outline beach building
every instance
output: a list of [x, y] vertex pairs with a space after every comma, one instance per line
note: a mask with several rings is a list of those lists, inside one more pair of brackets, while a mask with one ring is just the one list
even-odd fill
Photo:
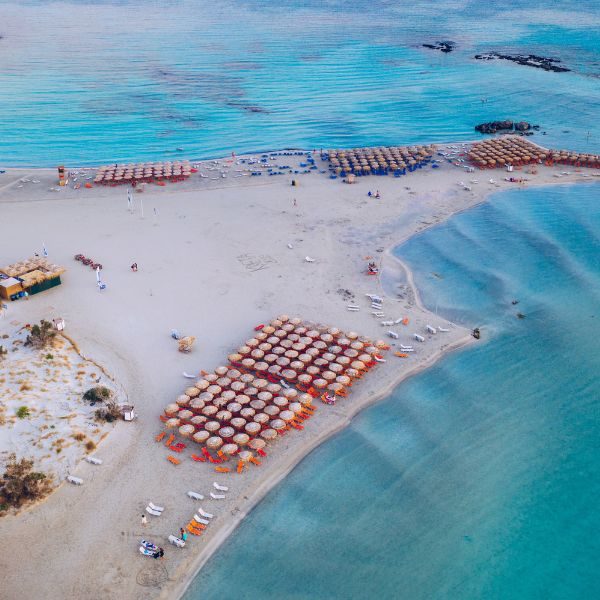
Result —
[[61, 284], [61, 275], [65, 272], [64, 268], [51, 263], [45, 257], [36, 257], [0, 268], [0, 298], [7, 300], [14, 300], [36, 294]]

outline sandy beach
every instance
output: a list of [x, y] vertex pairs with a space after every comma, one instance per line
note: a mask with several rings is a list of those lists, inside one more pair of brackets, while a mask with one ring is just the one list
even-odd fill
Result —
[[[1, 263], [16, 262], [46, 247], [52, 260], [67, 267], [62, 285], [24, 301], [12, 302], [0, 322], [0, 334], [11, 334], [24, 324], [61, 316], [84, 354], [103, 365], [123, 388], [140, 418], [131, 423], [119, 422], [95, 451], [103, 463], [99, 468], [83, 462], [70, 471], [84, 480], [83, 486], [62, 485], [43, 502], [19, 514], [0, 518], [0, 534], [7, 549], [0, 558], [3, 581], [2, 598], [99, 599], [179, 598], [195, 574], [250, 510], [315, 447], [347, 425], [356, 413], [385, 396], [401, 380], [431, 365], [446, 353], [475, 342], [469, 331], [425, 310], [407, 269], [390, 250], [410, 237], [484, 201], [489, 194], [521, 185], [538, 186], [590, 180], [594, 171], [562, 166], [539, 167], [536, 174], [518, 173], [527, 183], [506, 182], [503, 170], [469, 172], [445, 162], [438, 170], [423, 169], [404, 177], [364, 177], [349, 186], [320, 173], [274, 177], [193, 177], [188, 181], [163, 187], [148, 186], [142, 194], [134, 194], [133, 211], [128, 211], [126, 187], [54, 190], [55, 170], [10, 169], [0, 177], [0, 209], [4, 225]], [[158, 415], [188, 386], [182, 372], [197, 374], [223, 364], [227, 355], [251, 336], [254, 325], [269, 321], [282, 313], [388, 340], [390, 344], [410, 343], [415, 332], [427, 338], [407, 360], [387, 352], [387, 361], [354, 386], [349, 397], [332, 408], [317, 402], [318, 410], [303, 431], [293, 431], [273, 444], [261, 465], [241, 473], [217, 474], [211, 465], [185, 459], [177, 467], [166, 461], [168, 451], [153, 439], [162, 430]], [[179, 549], [167, 544], [168, 534], [176, 534], [200, 506], [215, 515], [205, 534]], [[366, 293], [381, 295], [388, 318], [409, 317], [409, 326], [397, 328], [401, 339], [384, 338], [387, 330], [372, 314]], [[78, 252], [102, 262], [106, 290], [98, 291], [94, 272], [72, 259]], [[191, 489], [208, 496], [215, 481], [230, 488], [224, 500], [193, 501], [185, 495]], [[143, 537], [166, 548], [162, 562], [141, 556], [136, 547]], [[191, 354], [180, 354], [169, 334], [172, 329], [197, 338]], [[166, 508], [163, 515], [142, 526], [140, 518], [149, 500]], [[382, 268], [379, 278], [365, 276], [368, 255]], [[448, 328], [447, 332], [427, 336], [426, 325]], [[361, 307], [356, 313], [347, 311], [348, 298]], [[220, 167], [208, 162], [200, 172]], [[135, 274], [128, 268], [133, 261], [140, 266]], [[378, 190], [381, 198], [368, 197], [367, 192]], [[398, 295], [397, 281], [403, 280], [402, 296]], [[43, 535], [44, 545], [32, 542]]]

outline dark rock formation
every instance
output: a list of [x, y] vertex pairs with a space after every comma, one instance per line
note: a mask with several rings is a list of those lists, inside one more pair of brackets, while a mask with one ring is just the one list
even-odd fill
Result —
[[436, 43], [430, 44], [425, 43], [421, 46], [431, 49], [438, 50], [444, 53], [449, 53], [453, 51], [456, 45], [454, 41], [437, 41]]
[[493, 60], [498, 59], [511, 61], [521, 65], [528, 66], [554, 72], [567, 72], [572, 70], [558, 65], [561, 61], [557, 59], [533, 55], [521, 55], [519, 54], [515, 55], [503, 54], [496, 52], [491, 52], [484, 54], [480, 54], [473, 56], [477, 60]]
[[506, 133], [514, 131], [521, 133], [523, 135], [533, 135], [532, 129], [538, 130], [540, 125], [531, 125], [530, 123], [523, 121], [515, 123], [510, 120], [503, 120], [501, 121], [496, 121], [484, 123], [475, 126], [475, 130], [485, 134]]

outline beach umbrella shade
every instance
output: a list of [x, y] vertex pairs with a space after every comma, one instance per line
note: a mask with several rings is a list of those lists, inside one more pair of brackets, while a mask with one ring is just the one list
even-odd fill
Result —
[[274, 417], [279, 414], [279, 413], [281, 409], [277, 406], [273, 405], [269, 405], [264, 408], [264, 413], [270, 416], [270, 417]]
[[233, 438], [233, 442], [237, 444], [241, 447], [247, 445], [250, 439], [249, 435], [245, 433], [237, 433]]
[[328, 382], [324, 379], [320, 378], [319, 379], [315, 379], [313, 382], [313, 386], [317, 388], [318, 389], [322, 389], [326, 387], [327, 383]]
[[180, 419], [176, 418], [169, 418], [165, 423], [165, 427], [169, 429], [173, 428], [181, 426], [180, 425]]
[[291, 421], [291, 420], [295, 418], [295, 415], [293, 411], [289, 410], [286, 410], [281, 412], [279, 416], [283, 421], [287, 423]]
[[328, 385], [328, 390], [332, 391], [335, 393], [339, 392], [339, 391], [344, 389], [343, 385], [337, 382], [332, 383]]
[[244, 406], [250, 403], [251, 400], [249, 396], [245, 394], [239, 394], [235, 397], [235, 401], [239, 403], [240, 405]]
[[328, 369], [333, 372], [337, 374], [341, 373], [344, 369], [344, 368], [341, 364], [334, 362], [333, 362], [328, 365]]
[[250, 407], [245, 407], [240, 411], [240, 415], [242, 419], [243, 418], [247, 420], [252, 418], [256, 413], [255, 409], [254, 409]]
[[298, 392], [297, 390], [292, 388], [284, 389], [281, 395], [291, 400], [297, 397], [298, 396]]
[[230, 456], [235, 454], [239, 449], [238, 445], [234, 443], [229, 443], [222, 446], [221, 450], [225, 455]]
[[277, 328], [281, 327], [282, 323], [280, 320], [276, 319], [275, 319], [271, 321], [270, 325], [275, 328], [277, 329]]
[[304, 336], [308, 330], [305, 326], [299, 326], [295, 328], [295, 333], [299, 335], [300, 336]]
[[245, 431], [248, 435], [253, 436], [258, 435], [261, 429], [261, 424], [257, 422], [249, 422], [251, 423], [247, 423], [245, 427]]
[[185, 421], [190, 420], [194, 415], [194, 414], [191, 410], [183, 409], [185, 410], [180, 410], [177, 416], [180, 420]]
[[335, 380], [336, 376], [337, 375], [333, 372], [328, 370], [322, 373], [322, 378], [328, 381], [329, 382]]
[[345, 356], [340, 356], [336, 358], [336, 360], [334, 361], [343, 366], [348, 365], [351, 361], [351, 359], [349, 357]]
[[262, 439], [253, 439], [248, 443], [248, 447], [256, 451], [261, 450], [266, 446], [266, 442]]
[[286, 314], [282, 314], [278, 316], [277, 319], [283, 323], [289, 321], [290, 317]]
[[262, 332], [266, 333], [268, 335], [272, 335], [275, 331], [275, 327], [274, 327], [271, 325], [266, 325], [262, 330]]
[[235, 428], [236, 430], [241, 431], [245, 426], [247, 422], [246, 418], [240, 417], [235, 417], [230, 422], [231, 426]]
[[205, 379], [200, 379], [195, 383], [194, 387], [195, 387], [201, 391], [205, 391], [210, 385], [210, 382]]
[[246, 450], [239, 452], [238, 457], [244, 462], [248, 462], [253, 456], [252, 452], [250, 452]]
[[281, 419], [273, 419], [269, 424], [271, 428], [277, 431], [278, 431], [282, 430], [286, 428], [286, 426], [285, 422]]
[[324, 342], [328, 343], [328, 344], [332, 342], [334, 338], [332, 334], [330, 333], [323, 333], [325, 334], [321, 334], [320, 339]]
[[202, 401], [206, 403], [212, 402], [214, 398], [214, 394], [213, 394], [209, 392], [202, 392], [198, 397], [197, 399]]
[[360, 370], [364, 370], [366, 367], [366, 366], [362, 361], [356, 360], [351, 363], [352, 368], [353, 368], [360, 371]]
[[210, 432], [203, 430], [195, 433], [192, 437], [193, 441], [199, 444], [204, 444], [210, 436]]
[[230, 401], [234, 399], [236, 396], [236, 392], [233, 390], [225, 390], [221, 395], [221, 397], [225, 399], [226, 401]]
[[295, 414], [300, 414], [302, 411], [302, 404], [299, 402], [291, 402], [289, 406], [289, 410], [291, 411]]
[[377, 340], [374, 345], [375, 345], [376, 348], [380, 349], [384, 349], [388, 347], [387, 343], [385, 341], [381, 340]]
[[223, 444], [223, 440], [219, 437], [218, 436], [214, 436], [209, 438], [206, 442], [206, 446], [210, 449], [212, 450], [216, 450], [220, 448]]
[[300, 395], [298, 399], [301, 404], [305, 406], [310, 406], [312, 403], [313, 399], [311, 395], [307, 393], [304, 393]]
[[282, 325], [281, 329], [282, 329], [288, 333], [288, 334], [294, 331], [294, 326], [290, 323], [286, 323]]
[[266, 405], [265, 401], [260, 400], [256, 399], [250, 402], [250, 407], [258, 411], [259, 411], [263, 410]]
[[272, 353], [268, 354], [264, 357], [264, 362], [266, 362], [270, 365], [277, 361], [277, 355]]
[[295, 342], [294, 342], [291, 340], [284, 339], [283, 341], [282, 339], [279, 345], [287, 350], [291, 349], [291, 348]]
[[227, 405], [227, 410], [234, 414], [236, 414], [240, 412], [242, 408], [241, 404], [237, 402], [232, 402]]
[[244, 390], [246, 395], [253, 397], [257, 395], [259, 390], [258, 389], [258, 388], [251, 386], [249, 386]]
[[228, 441], [234, 436], [235, 432], [234, 428], [229, 426], [225, 426], [227, 427], [223, 427], [218, 431], [219, 435], [223, 440]]
[[351, 358], [356, 358], [359, 354], [360, 353], [356, 350], [349, 348], [344, 351], [344, 356]]
[[298, 376], [298, 382], [303, 385], [308, 385], [310, 384], [312, 380], [312, 376], [308, 373], [303, 373]]
[[314, 360], [314, 365], [320, 368], [322, 368], [329, 364], [329, 361], [323, 358], [318, 358]]
[[346, 337], [339, 337], [337, 341], [339, 346], [346, 347], [347, 347], [351, 344], [351, 340]]
[[274, 383], [269, 383], [266, 388], [267, 391], [273, 394], [277, 394], [281, 391], [282, 387], [280, 384]]
[[254, 387], [258, 388], [258, 389], [262, 390], [266, 388], [269, 382], [266, 379], [262, 378], [257, 378], [253, 383]]
[[287, 339], [295, 343], [298, 342], [299, 342], [300, 336], [296, 333], [289, 333], [287, 337]]
[[265, 362], [257, 362], [254, 367], [256, 371], [261, 372], [267, 371], [269, 367], [269, 364]]
[[219, 376], [223, 376], [227, 373], [228, 369], [228, 367], [224, 366], [220, 366], [215, 369], [215, 373]]
[[232, 383], [231, 379], [225, 376], [224, 376], [217, 379], [216, 384], [222, 387], [222, 388], [226, 388]]
[[211, 406], [206, 406], [201, 410], [202, 414], [208, 417], [212, 417], [213, 416], [218, 412], [218, 408], [216, 406], [210, 405]]
[[260, 359], [264, 357], [265, 353], [265, 352], [257, 348], [258, 349], [254, 349], [251, 353], [252, 358], [256, 359]]
[[297, 357], [299, 361], [300, 361], [305, 364], [308, 364], [312, 362], [313, 358], [313, 356], [307, 353], [303, 353], [305, 354], [301, 354]]
[[296, 378], [297, 374], [297, 372], [291, 369], [283, 369], [281, 373], [282, 377], [287, 380], [292, 380]]
[[269, 421], [270, 417], [265, 413], [261, 413], [256, 414], [253, 419], [254, 422], [260, 424], [260, 425], [264, 425]]
[[263, 343], [259, 344], [259, 347], [257, 348], [265, 353], [269, 351], [272, 347], [273, 345], [267, 342], [262, 342]]
[[328, 352], [329, 352], [336, 355], [341, 354], [343, 351], [342, 347], [338, 345], [333, 345], [328, 348]]
[[260, 436], [265, 440], [270, 441], [274, 440], [277, 436], [277, 432], [273, 429], [269, 428], [261, 432]]
[[306, 368], [306, 374], [312, 377], [317, 375], [321, 372], [319, 367], [314, 365], [311, 365]]
[[304, 351], [306, 348], [306, 344], [299, 342], [297, 342], [293, 344], [291, 348], [293, 351], [300, 352]]
[[275, 336], [271, 336], [267, 338], [266, 342], [272, 345], [273, 346], [279, 344], [280, 340], [278, 337]]
[[288, 406], [289, 402], [289, 399], [283, 396], [279, 396], [275, 398], [274, 399], [274, 405], [278, 407], [279, 409], [283, 409], [284, 407]]
[[308, 348], [305, 353], [313, 357], [313, 358], [319, 356], [320, 352], [320, 350], [316, 348]]
[[215, 395], [220, 394], [222, 390], [222, 388], [218, 385], [214, 384], [210, 386], [209, 386], [206, 391]]
[[248, 355], [252, 350], [253, 349], [249, 346], [245, 345], [238, 347], [238, 353], [244, 356]]
[[364, 344], [362, 342], [358, 341], [353, 341], [350, 345], [351, 348], [357, 350], [361, 350], [364, 348]]
[[313, 348], [318, 349], [316, 350], [322, 351], [326, 349], [327, 348], [327, 344], [324, 341], [320, 340], [316, 340], [313, 344]]
[[285, 348], [281, 346], [277, 346], [272, 349], [272, 353], [277, 355], [280, 356], [284, 354], [286, 350]]
[[171, 416], [176, 414], [179, 412], [180, 408], [178, 404], [176, 403], [170, 403], [172, 404], [168, 404], [165, 408], [164, 411], [167, 416]]
[[280, 339], [280, 341], [284, 341], [287, 336], [287, 332], [286, 331], [282, 329], [279, 329], [274, 332], [274, 336]]
[[217, 380], [219, 376], [214, 373], [210, 373], [212, 374], [207, 374], [205, 377], [205, 379], [211, 383], [213, 383]]
[[371, 355], [364, 353], [358, 357], [358, 361], [359, 360], [363, 362], [368, 363], [373, 360], [372, 359]]
[[176, 404], [181, 407], [187, 406], [188, 405], [190, 401], [190, 397], [188, 395], [182, 394], [176, 399]]
[[277, 359], [276, 362], [279, 366], [284, 367], [288, 366], [290, 364], [291, 360], [287, 357], [284, 356]]
[[269, 392], [265, 391], [261, 391], [257, 396], [257, 398], [266, 402], [267, 404], [273, 397], [273, 395]]
[[222, 423], [230, 421], [232, 417], [232, 413], [228, 410], [220, 410], [220, 411], [216, 413], [215, 418]]
[[254, 381], [255, 377], [254, 375], [245, 373], [240, 376], [240, 381], [244, 383], [250, 383]]
[[329, 362], [334, 361], [336, 357], [336, 355], [330, 352], [327, 352], [323, 354], [321, 358], [326, 361]]
[[179, 433], [182, 437], [187, 438], [191, 437], [194, 433], [196, 428], [192, 425], [190, 424], [186, 424], [179, 427]]
[[254, 359], [250, 358], [244, 358], [242, 361], [242, 365], [246, 368], [250, 369], [254, 367], [256, 361]]
[[221, 428], [221, 424], [217, 421], [207, 421], [204, 426], [205, 430], [210, 432], [213, 433], [217, 431]]
[[351, 381], [350, 377], [346, 375], [338, 375], [336, 378], [336, 382], [341, 384], [345, 386], [350, 385]]
[[191, 423], [197, 428], [202, 428], [204, 423], [207, 421], [207, 417], [200, 415], [196, 415], [190, 419]]

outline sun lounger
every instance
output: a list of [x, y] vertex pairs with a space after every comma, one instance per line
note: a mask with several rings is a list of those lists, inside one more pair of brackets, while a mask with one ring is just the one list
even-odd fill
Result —
[[206, 525], [200, 524], [193, 520], [188, 523], [188, 527], [190, 527], [198, 531], [203, 531], [206, 529]]
[[306, 256], [305, 259], [305, 261], [311, 263], [315, 262], [315, 259], [312, 258], [308, 256]]
[[215, 472], [222, 473], [229, 473], [230, 471], [231, 470], [227, 467], [215, 467]]
[[152, 515], [157, 517], [162, 515], [162, 512], [158, 511], [156, 511], [148, 506], [147, 508], [146, 506], [146, 512], [147, 512]]
[[194, 519], [195, 521], [204, 525], [208, 525], [210, 521], [207, 520], [197, 516], [198, 515], [194, 515]]
[[162, 431], [164, 432], [159, 433], [155, 438], [157, 442], [163, 441], [161, 440], [166, 436], [166, 432]]
[[214, 515], [210, 513], [203, 511], [200, 507], [198, 510], [198, 514], [205, 518], [212, 519]]
[[192, 491], [188, 491], [187, 493], [188, 497], [189, 497], [196, 500], [200, 500], [204, 499], [204, 496], [196, 492]]
[[215, 489], [226, 492], [228, 491], [228, 487], [219, 485], [218, 483], [214, 482], [213, 485]]
[[192, 533], [192, 535], [200, 536], [202, 533], [201, 531], [189, 526], [189, 524], [186, 528], [188, 532]]
[[181, 461], [175, 457], [170, 455], [167, 458], [168, 461], [175, 465], [179, 465]]
[[173, 535], [169, 535], [168, 539], [170, 543], [180, 548], [184, 547], [185, 545], [185, 541], [180, 538]]
[[82, 485], [83, 483], [83, 479], [71, 475], [67, 475], [67, 480], [75, 485]]
[[216, 499], [214, 500], [224, 499], [227, 497], [224, 495], [218, 494], [214, 494], [212, 491], [210, 494], [211, 498]]
[[95, 465], [101, 465], [103, 461], [102, 460], [95, 457], [89, 456], [87, 456], [85, 460], [89, 463]]
[[157, 506], [155, 505], [151, 502], [149, 502], [148, 506], [152, 509], [154, 510], [162, 513], [164, 511], [164, 507]]

